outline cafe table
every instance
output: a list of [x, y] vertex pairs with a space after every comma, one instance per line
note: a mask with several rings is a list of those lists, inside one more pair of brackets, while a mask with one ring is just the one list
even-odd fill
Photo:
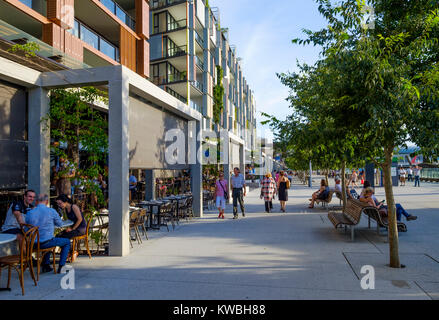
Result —
[[[167, 225], [161, 223], [161, 207], [169, 201], [170, 200], [156, 201], [158, 200], [154, 200], [150, 201], [144, 201], [140, 203], [141, 206], [150, 208], [149, 213], [150, 211], [150, 217], [149, 221], [150, 221], [149, 229], [160, 230], [161, 225], [162, 226], [166, 226]], [[154, 213], [154, 207], [157, 207], [157, 224], [153, 224], [152, 220], [153, 221], [152, 217]]]
[[[0, 233], [0, 244], [4, 244], [12, 242], [16, 240], [16, 235], [14, 234], [4, 234]], [[11, 291], [11, 288], [0, 288], [0, 291]]]

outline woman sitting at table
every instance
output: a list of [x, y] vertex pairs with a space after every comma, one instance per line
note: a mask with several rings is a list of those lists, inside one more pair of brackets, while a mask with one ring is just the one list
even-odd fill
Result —
[[80, 209], [77, 205], [73, 204], [72, 200], [63, 194], [57, 197], [56, 201], [59, 207], [65, 211], [67, 215], [67, 218], [73, 222], [73, 226], [69, 227], [56, 237], [72, 239], [74, 237], [80, 236], [85, 234], [86, 230], [86, 223], [82, 213]]

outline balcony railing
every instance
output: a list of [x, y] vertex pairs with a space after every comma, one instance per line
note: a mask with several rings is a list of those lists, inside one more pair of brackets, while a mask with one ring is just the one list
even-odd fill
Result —
[[187, 0], [152, 0], [151, 3], [151, 9], [158, 9], [162, 8], [176, 4], [187, 2]]
[[187, 21], [186, 19], [182, 19], [177, 21], [168, 22], [167, 28], [167, 32], [173, 31], [178, 29], [185, 28], [187, 25]]
[[204, 71], [204, 62], [197, 56], [195, 56], [195, 60], [196, 64], [200, 69]]
[[195, 80], [195, 81], [192, 82], [193, 86], [199, 90], [199, 91], [203, 92], [203, 87], [202, 83], [199, 83], [201, 82]]
[[100, 0], [101, 3], [106, 7], [131, 29], [135, 32], [135, 20], [122, 9], [117, 3], [112, 0]]
[[187, 46], [185, 45], [186, 46], [174, 47], [170, 48], [165, 52], [164, 57], [165, 58], [171, 58], [181, 56], [183, 56], [187, 54]]
[[196, 41], [200, 44], [201, 47], [204, 47], [204, 40], [202, 36], [197, 32], [195, 30], [195, 37]]
[[191, 107], [201, 113], [202, 113], [202, 109], [201, 106], [196, 103], [192, 100], [190, 100], [190, 107]]
[[167, 76], [153, 76], [152, 81], [155, 85], [162, 85], [171, 84], [176, 82], [185, 81], [187, 80], [186, 73], [182, 73], [178, 74], [170, 74]]

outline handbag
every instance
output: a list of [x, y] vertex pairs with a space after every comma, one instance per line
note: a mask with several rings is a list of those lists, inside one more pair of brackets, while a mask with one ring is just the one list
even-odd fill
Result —
[[229, 199], [229, 195], [224, 188], [223, 184], [219, 181], [218, 180], [219, 184], [223, 190], [224, 192], [224, 196], [225, 200], [228, 200]]

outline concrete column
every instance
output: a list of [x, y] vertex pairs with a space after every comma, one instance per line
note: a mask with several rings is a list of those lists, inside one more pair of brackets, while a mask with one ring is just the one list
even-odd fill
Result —
[[240, 171], [244, 176], [245, 178], [245, 146], [246, 145], [242, 144], [239, 149], [239, 160], [240, 164], [239, 165]]
[[28, 134], [29, 139], [28, 150], [28, 188], [35, 190], [37, 194], [41, 193], [50, 194], [50, 130], [46, 129], [46, 123], [41, 121], [42, 118], [46, 116], [49, 111], [49, 101], [48, 90], [39, 87], [29, 91]]
[[128, 131], [129, 121], [129, 85], [128, 80], [124, 79], [117, 81], [111, 81], [109, 84], [109, 209], [110, 213], [109, 226], [109, 254], [112, 256], [124, 256], [129, 254], [129, 135]]
[[[191, 188], [193, 196], [193, 208], [194, 216], [199, 217], [203, 217], [203, 197], [202, 174], [202, 160], [201, 135], [201, 122], [195, 121], [191, 121], [189, 124], [189, 132], [192, 132], [192, 136], [188, 137], [190, 138], [189, 145], [193, 145], [195, 147], [189, 151], [196, 154], [196, 161], [190, 161], [191, 183]], [[192, 160], [195, 160], [193, 157]]]
[[154, 170], [145, 170], [145, 200], [155, 200], [155, 189], [156, 185], [155, 178], [156, 180], [155, 172]]

